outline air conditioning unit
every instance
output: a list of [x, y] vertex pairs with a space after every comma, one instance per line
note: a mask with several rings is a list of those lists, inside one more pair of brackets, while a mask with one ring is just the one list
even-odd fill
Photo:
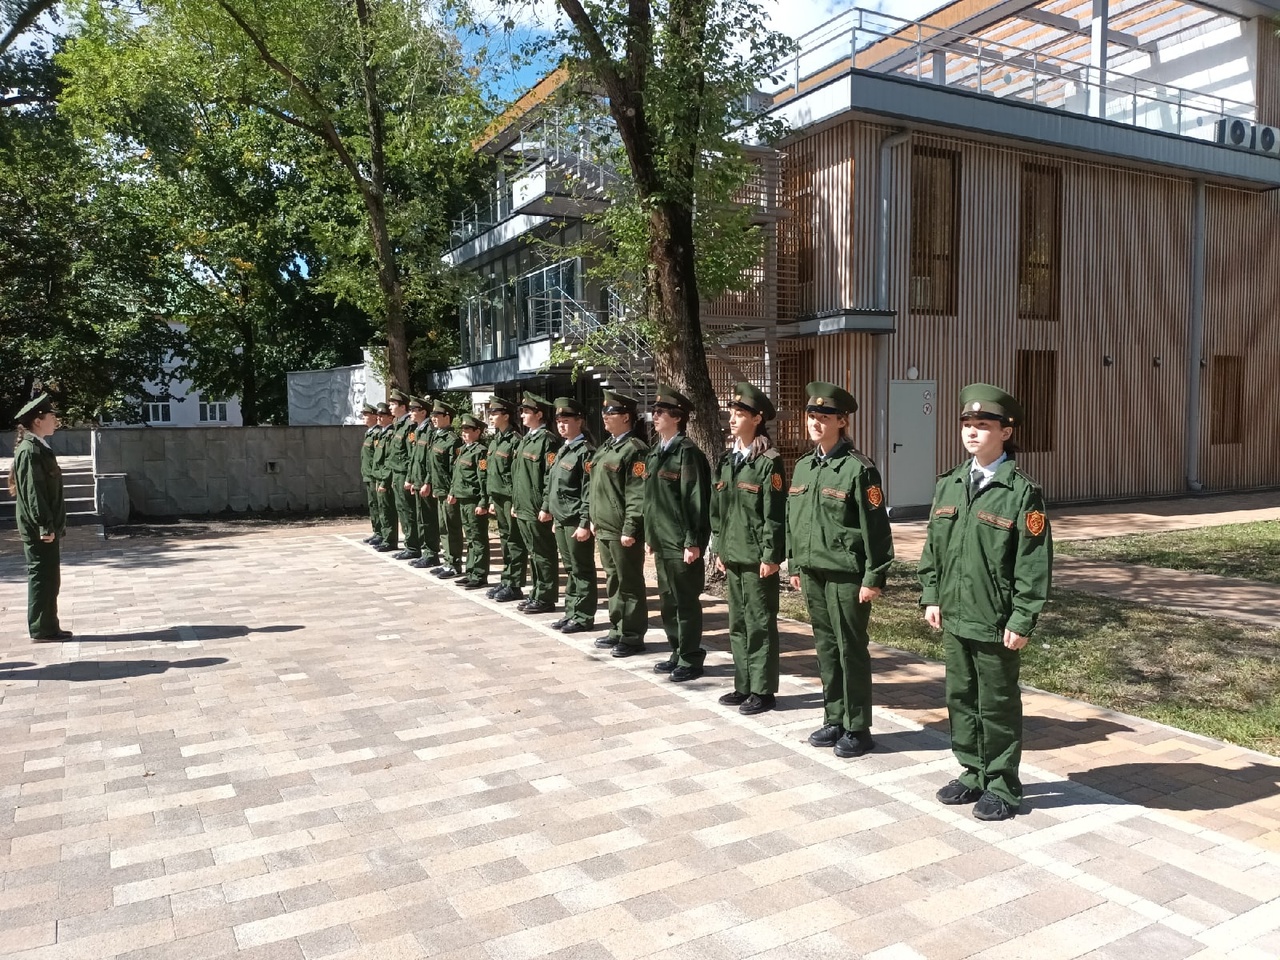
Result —
[[1254, 150], [1273, 155], [1280, 155], [1280, 128], [1259, 125], [1254, 127]]
[[1252, 149], [1254, 145], [1254, 126], [1244, 119], [1225, 117], [1218, 121], [1216, 141], [1217, 143], [1243, 149]]

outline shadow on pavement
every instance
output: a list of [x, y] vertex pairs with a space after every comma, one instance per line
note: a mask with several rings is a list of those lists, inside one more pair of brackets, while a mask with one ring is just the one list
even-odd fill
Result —
[[1196, 762], [1142, 763], [1120, 764], [1067, 774], [1070, 781], [1152, 809], [1183, 811], [1226, 809], [1280, 795], [1280, 765], [1253, 763], [1241, 769], [1229, 769]]
[[118, 634], [77, 635], [71, 639], [78, 642], [181, 642], [229, 639], [261, 633], [285, 633], [303, 629], [302, 625], [278, 625], [255, 627], [239, 625], [191, 624], [150, 630], [128, 631]]
[[89, 660], [39, 666], [31, 665], [23, 669], [14, 669], [18, 664], [0, 665], [0, 680], [86, 682], [163, 674], [171, 669], [194, 669], [214, 666], [227, 663], [227, 657], [205, 657], [176, 661], [154, 660], [130, 661], [97, 661]]

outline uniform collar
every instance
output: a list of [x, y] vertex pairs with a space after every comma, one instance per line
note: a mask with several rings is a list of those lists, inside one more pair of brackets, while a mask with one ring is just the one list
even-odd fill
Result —
[[659, 443], [659, 449], [665, 452], [678, 446], [680, 442], [685, 436], [684, 432], [679, 432], [668, 441]]

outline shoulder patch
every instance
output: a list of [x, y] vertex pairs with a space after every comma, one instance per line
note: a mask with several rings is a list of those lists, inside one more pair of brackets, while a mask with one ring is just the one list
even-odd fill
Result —
[[548, 452], [546, 455], [546, 461], [548, 466], [551, 466], [555, 464], [557, 457], [556, 452]]
[[1036, 489], [1040, 489], [1040, 484], [1033, 478], [1022, 470], [1015, 461], [1014, 474], [1024, 480]]
[[478, 468], [483, 471], [487, 470], [487, 459], [482, 458], [479, 462]]
[[774, 491], [781, 491], [783, 486], [783, 479], [781, 473], [776, 472], [771, 475], [771, 486]]
[[781, 455], [776, 448], [772, 448], [772, 447], [763, 452], [762, 456], [771, 460], [776, 459]]
[[867, 500], [873, 508], [879, 508], [883, 502], [883, 493], [881, 489], [878, 485], [872, 485], [867, 490]]
[[875, 464], [873, 460], [861, 452], [855, 449], [852, 453], [853, 458], [857, 460], [865, 467], [875, 469]]
[[644, 462], [638, 461], [632, 465], [632, 475], [638, 478], [646, 478], [646, 466]]
[[1045, 513], [1038, 511], [1031, 511], [1026, 514], [1026, 526], [1029, 533], [1034, 537], [1038, 537], [1044, 532], [1046, 520]]

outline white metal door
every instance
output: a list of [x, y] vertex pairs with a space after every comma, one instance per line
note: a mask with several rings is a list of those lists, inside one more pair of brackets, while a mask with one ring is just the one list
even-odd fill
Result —
[[895, 380], [890, 383], [889, 410], [889, 453], [886, 478], [888, 503], [894, 513], [913, 508], [928, 507], [931, 502], [937, 473], [936, 454], [937, 395], [936, 382], [917, 380]]

